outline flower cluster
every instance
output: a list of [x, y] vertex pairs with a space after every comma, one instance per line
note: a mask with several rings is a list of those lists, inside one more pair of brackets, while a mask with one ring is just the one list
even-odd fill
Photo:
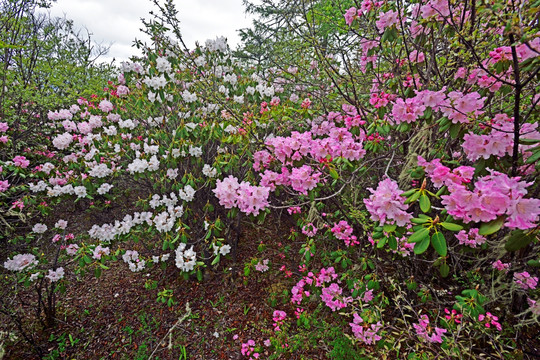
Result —
[[418, 324], [413, 324], [417, 334], [420, 338], [428, 342], [435, 343], [443, 343], [442, 336], [448, 330], [437, 327], [431, 328], [430, 323], [428, 316], [424, 314], [420, 318]]
[[538, 277], [535, 277], [529, 274], [529, 273], [525, 271], [521, 273], [514, 273], [514, 280], [517, 285], [524, 290], [532, 289], [533, 290], [535, 289], [538, 283]]
[[345, 220], [341, 220], [339, 223], [335, 223], [331, 230], [332, 234], [333, 233], [336, 238], [344, 241], [347, 247], [352, 246], [359, 244], [356, 236], [352, 235], [353, 229]]
[[38, 264], [35, 256], [27, 253], [28, 254], [20, 254], [16, 255], [11, 259], [6, 260], [3, 265], [7, 270], [16, 271], [21, 271], [25, 269], [30, 269]]
[[466, 186], [455, 183], [448, 187], [450, 194], [441, 196], [442, 202], [450, 215], [465, 222], [487, 222], [493, 220], [502, 215], [507, 215], [505, 225], [510, 228], [518, 228], [524, 230], [534, 227], [540, 215], [540, 199], [525, 199], [524, 197], [527, 193], [526, 187], [532, 184], [521, 181], [519, 176], [511, 178], [499, 172], [491, 171], [490, 175], [482, 177], [475, 183], [474, 191], [470, 191]]
[[354, 312], [353, 317], [353, 322], [349, 324], [352, 330], [355, 337], [364, 343], [368, 345], [372, 345], [383, 338], [377, 333], [382, 329], [382, 325], [379, 321], [375, 324], [361, 324], [365, 321], [361, 316]]
[[373, 194], [367, 199], [363, 199], [366, 207], [370, 214], [373, 221], [379, 221], [381, 225], [388, 223], [394, 223], [399, 226], [405, 226], [413, 216], [406, 212], [407, 207], [404, 203], [406, 199], [400, 195], [404, 193], [398, 188], [398, 184], [394, 181], [386, 177], [386, 179], [380, 182], [376, 190], [369, 188], [367, 189]]
[[269, 188], [264, 186], [253, 186], [246, 182], [239, 183], [237, 178], [231, 175], [223, 180], [218, 179], [216, 182], [216, 187], [213, 191], [218, 199], [220, 204], [226, 208], [238, 207], [244, 213], [249, 214], [258, 215], [260, 210], [264, 210], [268, 205]]
[[486, 240], [486, 238], [478, 233], [480, 229], [474, 228], [472, 228], [467, 232], [464, 230], [459, 231], [455, 236], [459, 240], [459, 244], [464, 245], [471, 246], [469, 247], [475, 248], [478, 246], [483, 244]]
[[175, 252], [176, 256], [175, 263], [178, 268], [185, 272], [188, 272], [193, 270], [196, 264], [196, 253], [197, 252], [193, 251], [193, 246], [186, 250], [186, 244], [181, 242]]

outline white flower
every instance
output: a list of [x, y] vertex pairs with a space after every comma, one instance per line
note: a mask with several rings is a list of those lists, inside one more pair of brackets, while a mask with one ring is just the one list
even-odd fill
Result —
[[167, 177], [171, 179], [175, 179], [178, 175], [178, 169], [168, 169], [167, 172]]
[[219, 250], [220, 254], [223, 256], [227, 255], [231, 250], [231, 246], [227, 244], [225, 245], [223, 245]]
[[104, 183], [98, 188], [97, 193], [101, 195], [108, 193], [113, 186], [114, 185], [107, 184], [109, 183]]
[[172, 68], [170, 63], [166, 58], [162, 57], [158, 57], [156, 60], [156, 69], [160, 72], [170, 72]]
[[108, 168], [109, 167], [105, 164], [103, 163], [93, 167], [89, 172], [89, 175], [93, 177], [102, 178], [107, 176], [111, 174], [112, 170]]
[[68, 222], [64, 220], [60, 219], [62, 220], [58, 220], [55, 224], [55, 227], [63, 230], [67, 227]]
[[86, 197], [87, 193], [87, 190], [85, 186], [76, 186], [78, 187], [74, 187], [74, 193], [79, 197], [77, 198], [82, 198]]
[[193, 200], [194, 196], [196, 191], [189, 185], [186, 185], [183, 190], [179, 190], [179, 197], [183, 200], [187, 202], [189, 202]]
[[76, 244], [71, 244], [66, 247], [66, 253], [69, 255], [75, 255], [77, 252], [79, 248], [80, 247]]
[[186, 103], [191, 103], [197, 101], [197, 97], [196, 94], [192, 94], [187, 90], [183, 90], [185, 91], [181, 94], [184, 101], [188, 102]]
[[50, 279], [51, 282], [56, 282], [60, 280], [64, 277], [64, 269], [63, 267], [59, 267], [54, 271], [50, 269], [48, 275], [45, 276]]
[[210, 164], [205, 164], [203, 167], [202, 172], [205, 176], [213, 178], [214, 177], [217, 175], [217, 170], [209, 165]]
[[191, 156], [198, 157], [202, 156], [202, 149], [201, 147], [197, 147], [190, 145], [189, 149], [189, 153]]
[[185, 251], [186, 245], [185, 243], [181, 243], [176, 250], [176, 266], [183, 271], [186, 272], [193, 270], [196, 263], [196, 254], [193, 250], [193, 246], [189, 249]]
[[45, 224], [37, 223], [33, 226], [32, 231], [36, 233], [41, 234], [47, 231], [47, 226]]
[[73, 140], [72, 135], [67, 132], [64, 133], [60, 135], [59, 135], [53, 139], [53, 145], [57, 148], [61, 150], [62, 150], [66, 149]]
[[8, 259], [3, 265], [7, 270], [16, 271], [21, 271], [26, 268], [29, 269], [38, 264], [38, 262], [33, 254], [19, 254], [14, 256], [13, 259]]

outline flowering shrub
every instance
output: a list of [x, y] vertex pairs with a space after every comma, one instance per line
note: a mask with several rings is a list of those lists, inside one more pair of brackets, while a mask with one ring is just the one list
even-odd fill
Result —
[[[313, 49], [288, 67], [255, 67], [234, 57], [221, 37], [189, 51], [168, 37], [163, 27], [148, 25], [155, 42], [137, 62], [123, 63], [120, 75], [104, 93], [48, 113], [49, 125], [53, 132], [45, 163], [32, 164], [22, 154], [0, 163], [12, 173], [33, 170], [26, 197], [13, 203], [11, 210], [20, 214], [27, 203], [75, 204], [88, 213], [106, 213], [75, 236], [66, 234], [70, 226], [55, 213], [46, 213], [20, 238], [4, 264], [12, 279], [29, 287], [35, 282], [54, 291], [68, 284], [68, 273], [92, 270], [98, 278], [109, 262], [121, 259], [132, 272], [145, 272], [157, 264], [184, 277], [203, 281], [203, 271], [214, 271], [227, 256], [234, 264], [243, 218], [261, 223], [274, 210], [285, 209], [296, 222], [288, 239], [301, 256], [281, 254], [270, 272], [268, 253], [252, 259], [244, 268], [245, 282], [253, 267], [262, 276], [271, 274], [291, 280], [289, 306], [273, 312], [274, 332], [265, 344], [274, 357], [297, 351], [303, 338], [325, 337], [325, 331], [341, 334], [335, 350], [345, 342], [361, 356], [473, 358], [480, 354], [512, 356], [514, 348], [525, 346], [515, 334], [538, 324], [537, 285], [539, 215], [538, 177], [540, 152], [536, 120], [540, 88], [537, 82], [540, 44], [530, 4], [497, 1], [490, 6], [473, 2], [431, 0], [419, 2], [369, 1], [342, 11], [327, 24], [318, 2], [305, 11], [306, 24], [316, 17], [336, 39], [330, 55], [314, 38]], [[242, 344], [240, 352], [245, 358], [258, 359], [261, 352], [254, 339]], [[10, 183], [2, 179], [0, 189], [8, 190]]]

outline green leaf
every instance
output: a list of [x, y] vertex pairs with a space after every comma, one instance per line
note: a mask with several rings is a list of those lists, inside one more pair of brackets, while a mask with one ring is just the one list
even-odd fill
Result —
[[420, 196], [419, 201], [420, 209], [425, 213], [429, 212], [430, 208], [431, 210], [431, 205], [429, 197], [428, 197], [425, 193]]
[[332, 178], [337, 179], [339, 178], [339, 175], [335, 169], [331, 168], [330, 168], [329, 172]]
[[413, 203], [413, 202], [417, 201], [421, 194], [421, 191], [417, 191], [412, 195], [405, 201], [405, 204], [409, 203]]
[[525, 162], [527, 164], [531, 164], [539, 160], [540, 158], [540, 149], [532, 154]]
[[436, 233], [432, 235], [431, 240], [432, 245], [440, 256], [446, 256], [447, 254], [447, 244], [443, 234], [440, 232], [436, 232]]
[[383, 226], [383, 230], [388, 233], [390, 233], [396, 230], [397, 226], [394, 224], [386, 224]]
[[388, 243], [390, 248], [393, 250], [397, 250], [397, 241], [395, 237], [394, 236], [390, 236], [388, 239]]
[[430, 232], [428, 228], [423, 227], [423, 228], [419, 230], [412, 234], [409, 238], [409, 243], [416, 243], [425, 239], [428, 239], [428, 246], [429, 244], [429, 232]]
[[211, 264], [212, 266], [218, 263], [220, 259], [220, 255], [218, 254], [212, 262]]
[[449, 264], [443, 263], [439, 269], [439, 271], [442, 277], [446, 278], [449, 275], [450, 269], [448, 265]]
[[202, 282], [203, 278], [203, 274], [201, 270], [198, 270], [196, 274], [197, 278], [199, 282]]
[[428, 235], [421, 240], [421, 241], [416, 243], [414, 247], [414, 253], [418, 255], [424, 253], [428, 248], [430, 243], [430, 239]]
[[456, 139], [458, 135], [460, 130], [460, 124], [452, 124], [450, 127], [450, 134], [451, 138]]
[[452, 231], [459, 231], [463, 229], [463, 226], [457, 224], [446, 222], [441, 222], [440, 225], [446, 229]]
[[491, 221], [487, 223], [484, 223], [480, 226], [478, 234], [482, 235], [488, 235], [492, 234], [496, 232], [501, 228], [504, 223], [505, 219], [505, 217], [501, 216], [496, 219]]
[[506, 238], [507, 240], [504, 246], [506, 251], [511, 252], [519, 250], [527, 246], [534, 240], [536, 236], [532, 233], [528, 234], [521, 230], [516, 230], [509, 234]]
[[419, 224], [423, 224], [428, 222], [429, 220], [429, 218], [412, 218], [411, 221], [412, 223]]
[[89, 256], [85, 255], [83, 258], [83, 259], [86, 264], [90, 264], [92, 261]]
[[377, 244], [377, 248], [379, 248], [379, 249], [383, 247], [386, 243], [388, 239], [389, 238], [384, 237], [380, 239]]
[[162, 248], [163, 251], [166, 251], [168, 249], [169, 245], [169, 241], [165, 240], [163, 243]]
[[96, 278], [99, 278], [100, 277], [102, 272], [100, 267], [96, 267], [94, 273]]

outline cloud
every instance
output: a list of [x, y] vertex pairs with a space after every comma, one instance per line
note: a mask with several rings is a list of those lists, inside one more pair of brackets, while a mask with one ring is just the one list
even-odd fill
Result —
[[[149, 0], [58, 0], [49, 11], [52, 16], [65, 16], [74, 21], [75, 26], [88, 29], [96, 42], [105, 45], [112, 44], [109, 53], [103, 60], [108, 61], [115, 57], [117, 61], [125, 61], [132, 55], [139, 55], [136, 48], [131, 47], [135, 38], [149, 42], [149, 38], [138, 30], [143, 27], [141, 18], [150, 19], [149, 11], [157, 9]], [[203, 45], [206, 39], [222, 36], [227, 37], [230, 46], [234, 49], [240, 40], [235, 30], [250, 26], [251, 18], [246, 16], [241, 0], [175, 0], [175, 4], [178, 11], [182, 34], [186, 45], [190, 48], [194, 47], [196, 40]]]

